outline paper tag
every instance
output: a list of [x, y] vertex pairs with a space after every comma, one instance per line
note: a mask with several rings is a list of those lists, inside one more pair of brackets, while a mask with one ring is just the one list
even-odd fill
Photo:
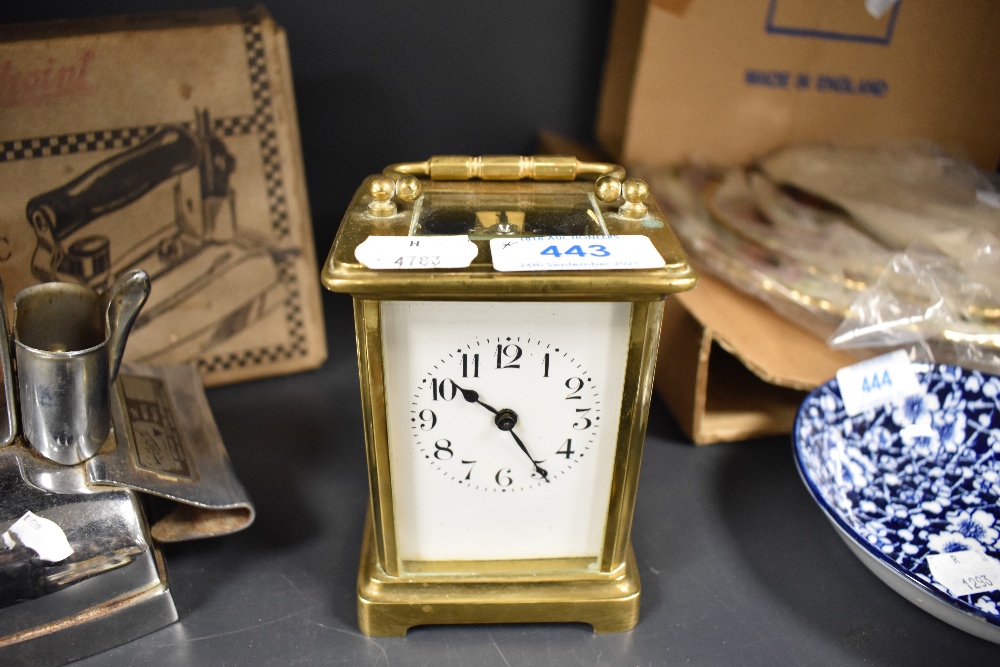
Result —
[[478, 247], [465, 235], [459, 236], [370, 236], [355, 248], [355, 257], [366, 267], [372, 269], [386, 269], [409, 270], [455, 268], [464, 268], [469, 266], [478, 253]]
[[524, 271], [581, 270], [639, 269], [660, 268], [666, 265], [648, 237], [640, 235], [622, 236], [555, 236], [512, 239], [495, 238], [490, 240], [492, 259], [494, 269], [507, 272]]
[[0, 538], [10, 548], [19, 544], [34, 550], [42, 560], [55, 563], [68, 557], [74, 552], [62, 529], [54, 522], [28, 511], [9, 528]]
[[853, 416], [866, 410], [885, 404], [896, 398], [920, 393], [924, 391], [917, 378], [916, 373], [905, 351], [898, 350], [893, 352], [840, 369], [836, 375], [847, 415]]
[[970, 550], [966, 551], [927, 555], [926, 559], [933, 578], [948, 589], [955, 596], [969, 595], [975, 593], [981, 593], [1000, 589], [1000, 561], [979, 551]]

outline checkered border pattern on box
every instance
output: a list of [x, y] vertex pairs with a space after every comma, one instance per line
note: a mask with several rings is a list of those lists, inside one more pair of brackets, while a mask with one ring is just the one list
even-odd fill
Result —
[[10, 162], [28, 159], [105, 150], [125, 149], [138, 144], [162, 126], [150, 125], [145, 126], [76, 133], [64, 135], [7, 141], [0, 144], [0, 162]]
[[[290, 233], [287, 202], [278, 142], [275, 128], [270, 79], [267, 68], [267, 57], [260, 23], [250, 22], [243, 26], [249, 78], [254, 102], [253, 115], [218, 120], [215, 124], [217, 131], [225, 135], [231, 132], [241, 134], [255, 133], [259, 139], [267, 192], [272, 231], [279, 240], [287, 238]], [[198, 360], [199, 368], [206, 373], [263, 365], [299, 356], [305, 356], [308, 352], [299, 283], [293, 267], [284, 263], [279, 265], [279, 279], [288, 291], [283, 305], [288, 333], [288, 340], [282, 344], [245, 350], [241, 352], [206, 356]]]
[[[213, 119], [213, 131], [222, 136], [242, 136], [256, 134], [259, 140], [268, 198], [271, 227], [277, 240], [285, 240], [291, 233], [281, 160], [275, 125], [263, 32], [259, 23], [251, 22], [243, 25], [248, 68], [254, 106], [252, 114]], [[294, 266], [282, 263], [279, 267], [279, 279], [288, 293], [283, 303], [288, 337], [284, 343], [237, 352], [204, 356], [196, 361], [201, 372], [210, 374], [232, 369], [258, 366], [307, 355], [308, 351], [302, 308], [302, 298]], [[0, 163], [97, 151], [129, 149], [166, 126], [162, 124], [100, 130], [0, 142]], [[193, 129], [193, 122], [172, 123]]]
[[267, 70], [267, 62], [262, 31], [259, 24], [249, 23], [244, 26], [244, 32], [251, 88], [254, 100], [253, 122], [257, 129], [267, 184], [267, 191], [273, 227], [279, 239], [285, 239], [289, 234], [287, 203], [284, 188], [278, 142], [276, 135], [271, 96], [271, 84]]

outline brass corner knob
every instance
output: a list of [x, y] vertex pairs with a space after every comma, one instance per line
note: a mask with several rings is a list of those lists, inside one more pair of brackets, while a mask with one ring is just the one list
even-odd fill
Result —
[[406, 202], [413, 202], [419, 197], [422, 187], [419, 179], [412, 175], [404, 174], [396, 181], [396, 195], [399, 200]]
[[391, 178], [384, 175], [380, 175], [373, 178], [369, 185], [369, 194], [372, 198], [371, 202], [368, 204], [369, 212], [378, 217], [388, 217], [396, 214], [396, 207], [395, 203], [391, 201], [396, 188], [396, 182]]
[[649, 185], [644, 181], [637, 178], [629, 178], [623, 182], [621, 187], [622, 195], [626, 201], [619, 209], [619, 213], [625, 217], [633, 219], [640, 219], [646, 216], [648, 208], [644, 202], [649, 197]]
[[609, 175], [598, 178], [595, 182], [595, 194], [598, 199], [605, 203], [613, 203], [621, 197], [622, 187], [620, 180]]

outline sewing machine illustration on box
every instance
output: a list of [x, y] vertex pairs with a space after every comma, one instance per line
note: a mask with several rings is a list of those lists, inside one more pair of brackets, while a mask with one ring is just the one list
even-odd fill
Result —
[[[196, 110], [194, 131], [180, 124], [164, 126], [139, 143], [98, 163], [61, 186], [38, 195], [27, 202], [26, 215], [38, 238], [30, 268], [39, 281], [64, 281], [80, 283], [99, 290], [130, 268], [143, 268], [153, 280], [153, 291], [130, 337], [130, 356], [134, 361], [161, 363], [188, 361], [247, 328], [279, 306], [286, 297], [278, 266], [296, 252], [271, 248], [263, 234], [237, 227], [236, 196], [231, 180], [238, 164], [224, 142], [212, 132], [208, 110]], [[132, 211], [140, 200], [147, 200], [172, 183], [172, 206], [147, 204], [144, 210]], [[114, 223], [94, 232], [107, 217], [129, 206], [127, 221], [117, 216]], [[153, 217], [172, 207], [166, 221]]]

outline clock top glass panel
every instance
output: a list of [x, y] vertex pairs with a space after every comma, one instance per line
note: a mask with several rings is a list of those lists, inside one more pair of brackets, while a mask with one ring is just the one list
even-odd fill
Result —
[[499, 236], [573, 235], [607, 235], [608, 231], [602, 212], [593, 194], [579, 191], [558, 193], [530, 191], [521, 187], [502, 192], [487, 193], [463, 191], [430, 192], [421, 196], [416, 203], [409, 233], [413, 235], [469, 235], [472, 239]]

